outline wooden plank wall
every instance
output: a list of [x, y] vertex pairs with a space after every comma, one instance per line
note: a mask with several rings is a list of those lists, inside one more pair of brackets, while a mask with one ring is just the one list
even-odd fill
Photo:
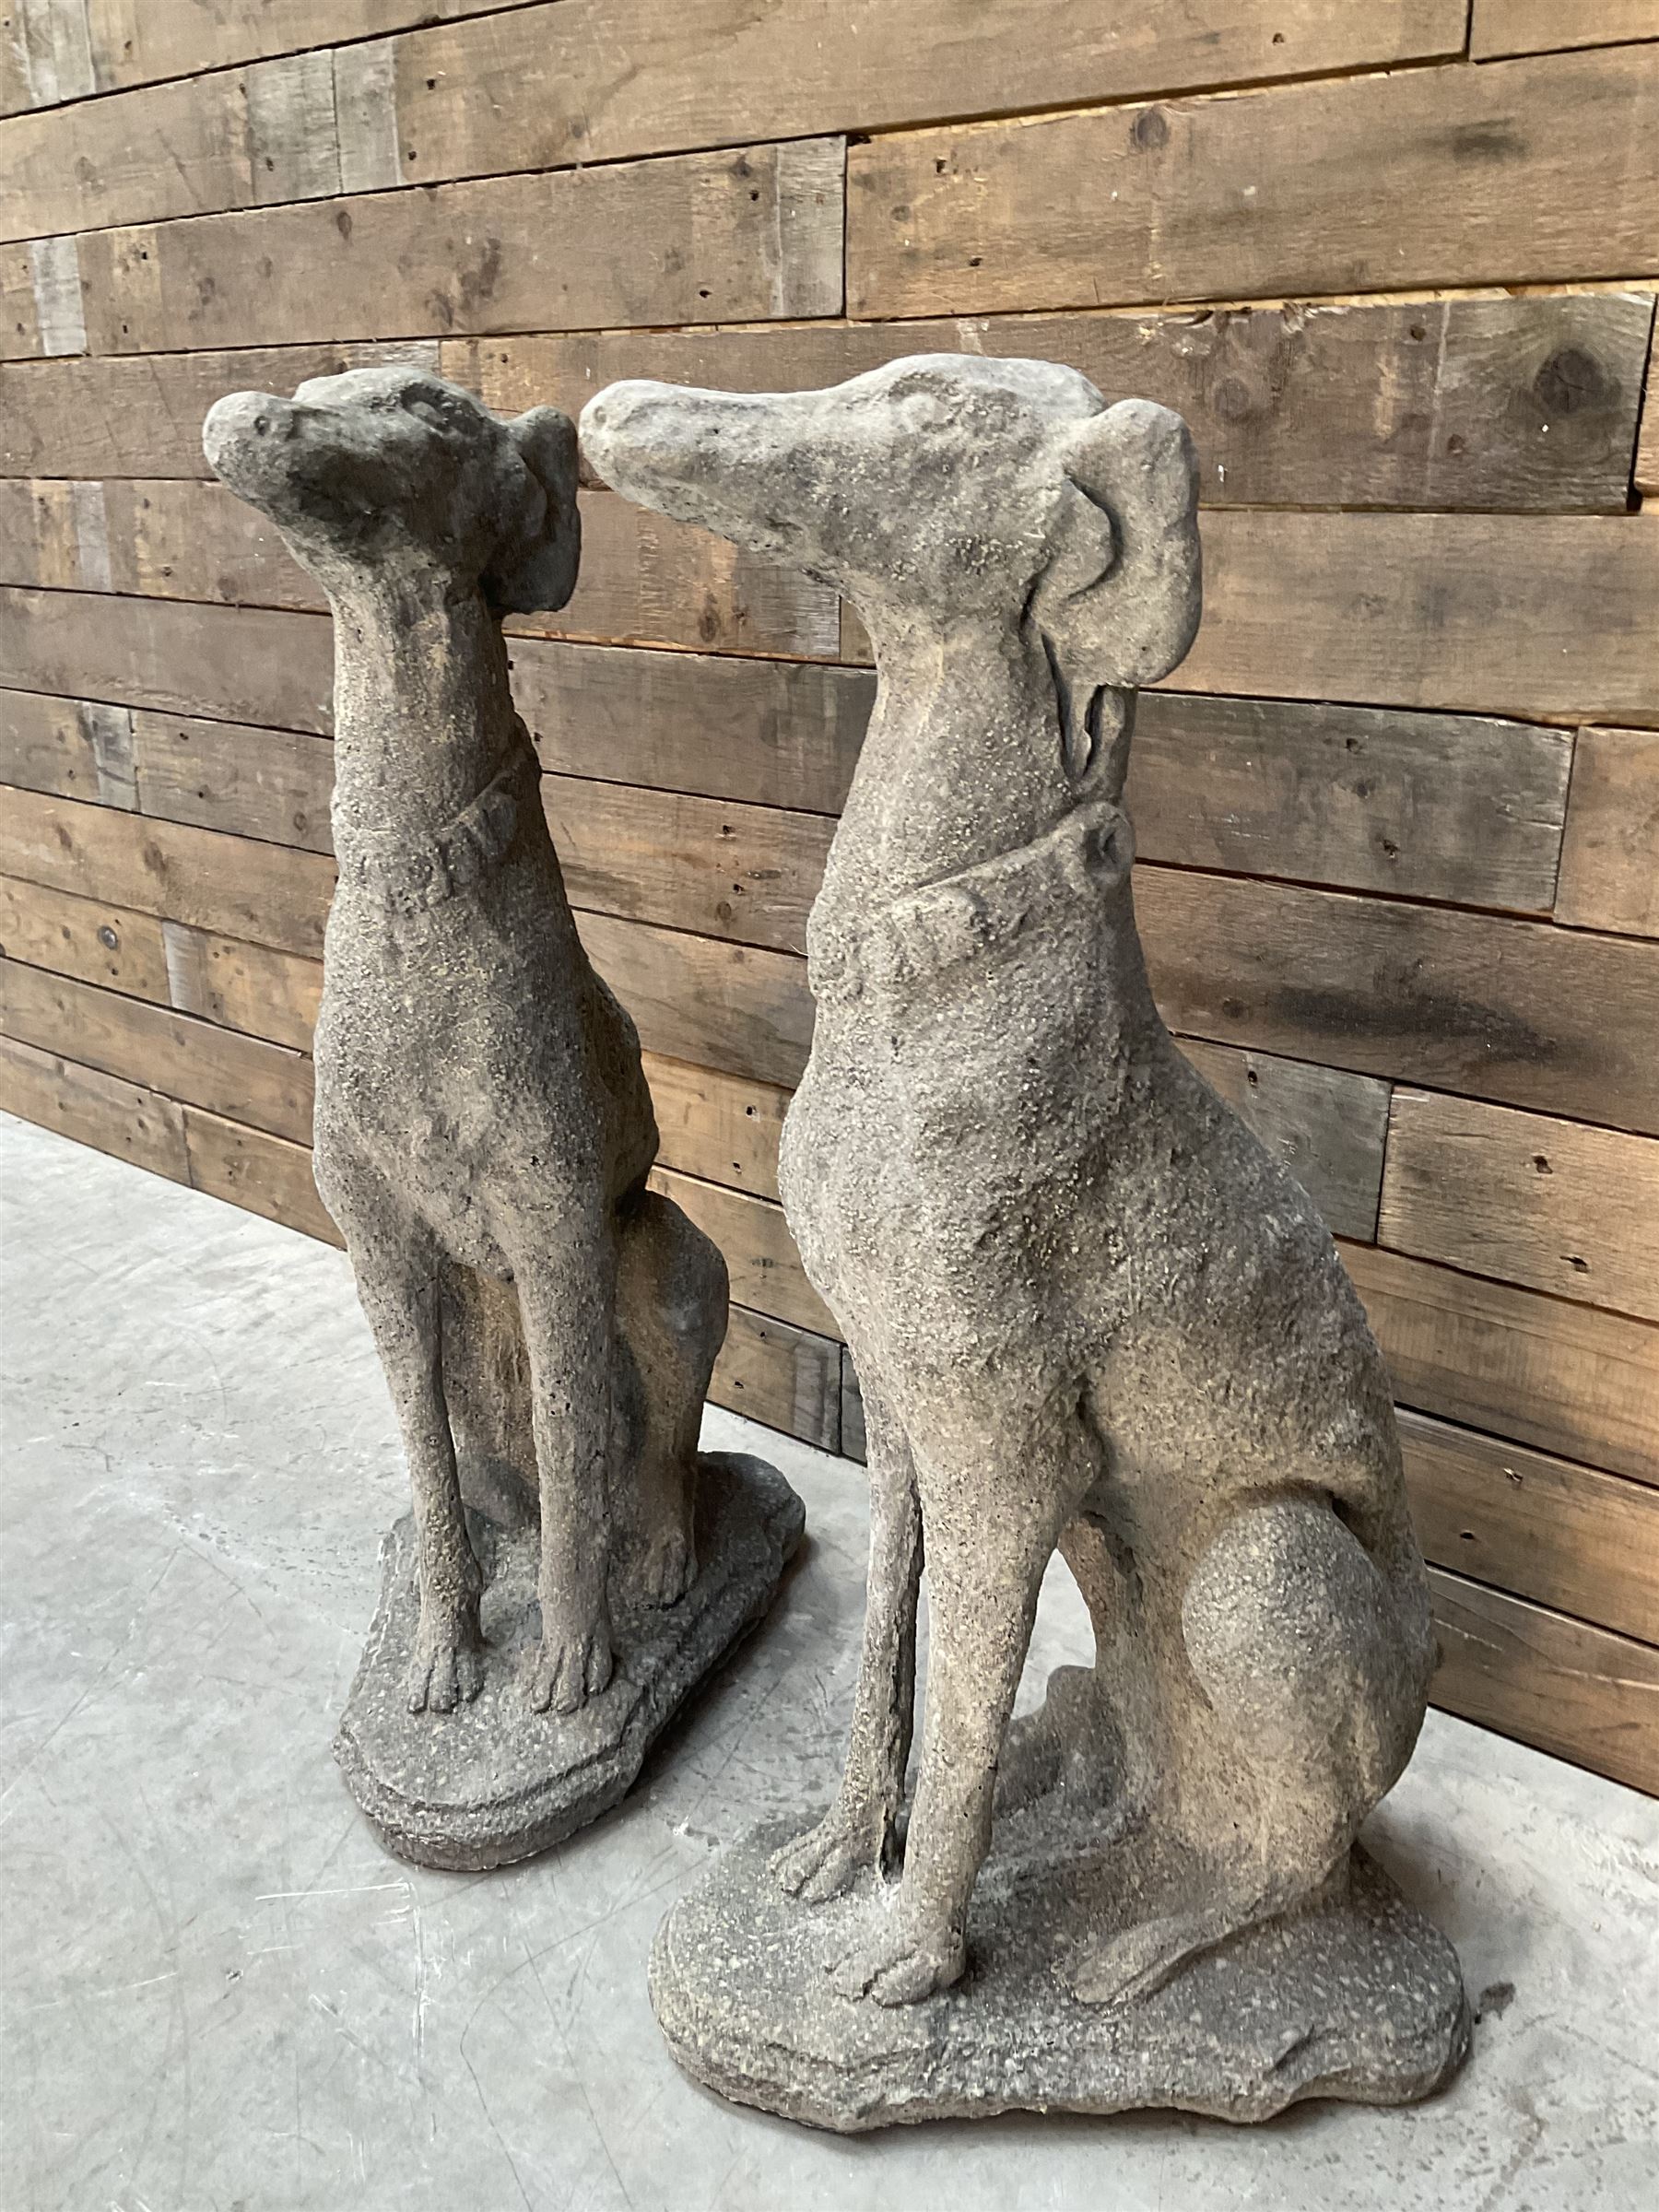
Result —
[[[1651, 1791], [1659, 1786], [1659, 397], [1649, 398], [1659, 225], [1659, 11], [1651, 0], [10, 0], [0, 39], [0, 1097], [15, 1112], [318, 1236], [332, 1233], [309, 1180], [310, 1041], [330, 882], [330, 637], [316, 593], [266, 528], [206, 478], [199, 423], [218, 394], [393, 358], [438, 367], [508, 411], [641, 373], [764, 390], [828, 382], [915, 349], [1047, 355], [1184, 411], [1202, 453], [1207, 618], [1191, 660], [1144, 708], [1133, 776], [1142, 922], [1159, 1001], [1195, 1062], [1303, 1177], [1338, 1237], [1392, 1365], [1441, 1628], [1441, 1703]], [[823, 587], [591, 490], [582, 587], [563, 617], [515, 624], [515, 684], [546, 767], [546, 800], [592, 954], [640, 1019], [663, 1129], [661, 1180], [724, 1244], [737, 1301], [717, 1395], [815, 1444], [861, 1451], [857, 1387], [776, 1204], [777, 1132], [811, 1037], [802, 933], [874, 692], [863, 632]]]

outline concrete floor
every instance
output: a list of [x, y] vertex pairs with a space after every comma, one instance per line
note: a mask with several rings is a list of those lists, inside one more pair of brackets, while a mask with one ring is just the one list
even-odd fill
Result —
[[[405, 1495], [388, 1406], [341, 1256], [282, 1230], [0, 1116], [5, 1219], [5, 1764], [0, 1861], [5, 2112], [0, 2200], [9, 2212], [434, 2212], [874, 2207], [1204, 2212], [1205, 2207], [1652, 2212], [1659, 2191], [1659, 1805], [1435, 1714], [1416, 1761], [1369, 1834], [1375, 1851], [1455, 1939], [1483, 2012], [1471, 2065], [1451, 2093], [1412, 2113], [1305, 2108], [1253, 2133], [1170, 2116], [950, 2124], [845, 2143], [724, 2107], [680, 2077], [655, 2034], [643, 1980], [649, 1939], [670, 1898], [748, 1824], [827, 1797], [837, 1770], [863, 1601], [864, 1500], [856, 1470], [713, 1413], [710, 1441], [768, 1452], [807, 1499], [811, 1547], [774, 1616], [658, 1754], [626, 1806], [541, 1864], [477, 1878], [412, 1873], [384, 1856], [344, 1794], [328, 1746], [375, 1597], [377, 1540]], [[1056, 1585], [1040, 1625], [1040, 1668], [1084, 1651], [1081, 1615]]]

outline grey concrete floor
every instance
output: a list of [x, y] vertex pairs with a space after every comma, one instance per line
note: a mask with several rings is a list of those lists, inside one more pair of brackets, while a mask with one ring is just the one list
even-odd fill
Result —
[[[477, 1878], [417, 1873], [386, 1858], [344, 1794], [328, 1745], [375, 1598], [377, 1539], [405, 1497], [388, 1406], [340, 1254], [0, 1116], [4, 1224], [4, 1777], [0, 1777], [1, 2203], [8, 2212], [623, 2212], [867, 2207], [1203, 2212], [1209, 2206], [1636, 2212], [1659, 2206], [1659, 1806], [1455, 1722], [1431, 1714], [1416, 1762], [1368, 1833], [1373, 1850], [1455, 1939], [1482, 2010], [1471, 2065], [1450, 2093], [1410, 2113], [1307, 2107], [1255, 2132], [1156, 2113], [1105, 2122], [1012, 2118], [840, 2141], [725, 2107], [679, 2077], [654, 2031], [643, 1975], [650, 1937], [669, 1900], [749, 1824], [826, 1800], [837, 1771], [862, 1609], [865, 1510], [857, 1470], [715, 1413], [709, 1440], [772, 1455], [807, 1499], [811, 1546], [771, 1620], [703, 1696], [618, 1813], [539, 1864]], [[1081, 1613], [1058, 1582], [1046, 1596], [1034, 1673], [1086, 1650]]]

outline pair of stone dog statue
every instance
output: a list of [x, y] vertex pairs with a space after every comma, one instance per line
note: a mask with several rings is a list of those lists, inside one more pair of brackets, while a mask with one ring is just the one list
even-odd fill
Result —
[[[817, 1036], [784, 1130], [780, 1186], [805, 1265], [854, 1353], [866, 1408], [872, 1526], [868, 1603], [850, 1749], [837, 1802], [804, 1836], [742, 1842], [664, 1924], [651, 1966], [656, 2013], [680, 2063], [727, 2095], [837, 2128], [1030, 2104], [1100, 2112], [1157, 2103], [1253, 2120], [1312, 2094], [1391, 2101], [1428, 2093], [1462, 2058], [1468, 2017], [1453, 1952], [1354, 1846], [1359, 1825], [1404, 1770], [1422, 1719], [1433, 1643], [1385, 1374], [1357, 1300], [1309, 1199], [1178, 1053], [1152, 1003], [1134, 920], [1124, 788], [1137, 688], [1176, 667], [1200, 619], [1194, 458], [1181, 418], [1049, 363], [935, 356], [905, 359], [828, 391], [748, 396], [627, 382], [593, 399], [581, 424], [588, 461], [619, 492], [808, 571], [853, 601], [875, 642], [878, 699], [808, 932]], [[620, 1796], [672, 1711], [770, 1604], [803, 1526], [799, 1500], [762, 1462], [696, 1453], [728, 1290], [720, 1253], [648, 1181], [658, 1140], [634, 1027], [583, 955], [539, 801], [535, 754], [511, 700], [502, 615], [563, 606], [578, 570], [577, 429], [546, 406], [506, 423], [434, 376], [391, 367], [220, 402], [206, 425], [212, 466], [272, 520], [332, 601], [336, 643], [335, 894], [317, 1039], [316, 1181], [346, 1241], [399, 1416], [416, 1509], [389, 1539], [384, 1592], [336, 1749], [355, 1793], [394, 1850], [429, 1865], [488, 1866], [547, 1846]], [[1088, 1604], [1097, 1662], [1054, 1675], [1040, 1712], [1010, 1724], [1043, 1571], [1058, 1547]], [[918, 1779], [899, 1867], [924, 1550], [931, 1638]]]

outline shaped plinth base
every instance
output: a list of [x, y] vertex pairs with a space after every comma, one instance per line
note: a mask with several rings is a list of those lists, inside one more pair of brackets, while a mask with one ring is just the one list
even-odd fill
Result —
[[1143, 2106], [1175, 2108], [1238, 2122], [1258, 2122], [1305, 2098], [1394, 2104], [1426, 2097], [1454, 2072], [1468, 2045], [1468, 2012], [1454, 1951], [1364, 1854], [1355, 1852], [1347, 1897], [1248, 1932], [1190, 1964], [1156, 1994], [1119, 2008], [1082, 2003], [1065, 1986], [1054, 1966], [1100, 1922], [1075, 1874], [1042, 1881], [989, 1860], [974, 1894], [968, 1976], [954, 1990], [897, 2009], [837, 1994], [827, 1970], [874, 1931], [898, 1894], [871, 1874], [830, 1904], [806, 1907], [782, 1893], [767, 1857], [791, 1831], [775, 1829], [748, 1837], [667, 1914], [653, 1948], [650, 1994], [661, 2030], [682, 2069], [731, 2100], [843, 2133], [935, 2118], [986, 2117], [1015, 2108], [1103, 2114]]
[[700, 1458], [696, 1524], [699, 1578], [676, 1606], [614, 1617], [615, 1671], [608, 1688], [569, 1716], [533, 1708], [528, 1679], [539, 1630], [537, 1529], [505, 1534], [474, 1516], [473, 1527], [488, 1583], [482, 1607], [486, 1677], [477, 1698], [450, 1712], [409, 1712], [406, 1681], [418, 1613], [412, 1517], [405, 1515], [383, 1540], [382, 1595], [334, 1747], [351, 1793], [390, 1851], [411, 1863], [448, 1870], [481, 1870], [520, 1860], [556, 1844], [613, 1806], [631, 1785], [650, 1747], [688, 1695], [768, 1610], [805, 1527], [802, 1501], [773, 1466], [746, 1454], [706, 1454]]

